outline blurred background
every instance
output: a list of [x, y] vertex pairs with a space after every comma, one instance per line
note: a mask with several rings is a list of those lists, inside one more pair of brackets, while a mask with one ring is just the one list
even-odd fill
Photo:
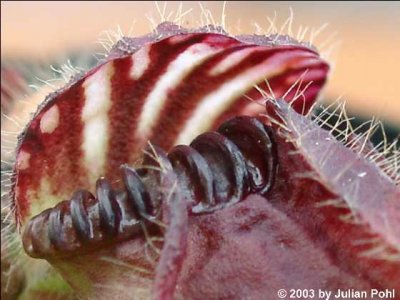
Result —
[[[348, 103], [347, 108], [352, 115], [357, 115], [361, 120], [375, 116], [383, 120], [393, 135], [397, 135], [397, 130], [400, 126], [400, 97], [399, 93], [400, 81], [400, 3], [379, 1], [373, 2], [281, 2], [270, 1], [256, 2], [249, 1], [227, 2], [224, 10], [224, 2], [184, 2], [182, 12], [190, 11], [184, 18], [184, 26], [197, 26], [201, 17], [201, 6], [211, 11], [216, 22], [221, 22], [222, 11], [226, 14], [226, 26], [234, 33], [250, 33], [269, 29], [272, 20], [278, 27], [284, 24], [293, 11], [294, 18], [292, 30], [295, 35], [302, 34], [309, 37], [314, 27], [314, 34], [320, 29], [319, 35], [314, 37], [315, 44], [320, 47], [334, 67], [322, 98], [327, 102], [335, 100], [340, 97]], [[148, 33], [152, 28], [152, 22], [158, 23], [160, 19], [156, 4], [152, 2], [80, 2], [8, 2], [2, 1], [1, 6], [1, 53], [2, 65], [22, 64], [36, 70], [37, 76], [44, 72], [48, 72], [50, 64], [64, 63], [67, 58], [71, 59], [76, 65], [86, 67], [96, 63], [93, 54], [102, 48], [95, 42], [100, 36], [104, 37], [104, 30], [117, 30], [118, 25], [125, 34], [139, 35]], [[166, 13], [177, 10], [180, 2], [168, 2]], [[158, 6], [162, 12], [164, 3], [159, 1]]]

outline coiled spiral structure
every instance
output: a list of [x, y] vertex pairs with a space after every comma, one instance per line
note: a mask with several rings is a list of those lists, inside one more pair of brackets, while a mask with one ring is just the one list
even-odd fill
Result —
[[151, 226], [160, 218], [162, 203], [169, 191], [163, 190], [163, 180], [172, 173], [177, 181], [178, 192], [187, 201], [188, 209], [194, 214], [210, 212], [238, 202], [251, 193], [266, 194], [273, 184], [277, 162], [275, 144], [270, 130], [256, 118], [242, 116], [234, 118], [222, 124], [216, 132], [207, 132], [197, 137], [189, 146], [178, 145], [167, 154], [159, 148], [152, 148], [154, 156], [147, 152], [143, 160], [143, 167], [134, 169], [126, 165], [121, 165], [124, 187], [119, 190], [112, 188], [110, 182], [102, 177], [96, 182], [95, 195], [86, 190], [76, 191], [70, 200], [64, 201], [32, 218], [25, 227], [23, 238], [24, 247], [29, 256], [44, 258], [64, 256], [96, 248], [104, 244], [126, 239], [139, 233], [143, 224]]

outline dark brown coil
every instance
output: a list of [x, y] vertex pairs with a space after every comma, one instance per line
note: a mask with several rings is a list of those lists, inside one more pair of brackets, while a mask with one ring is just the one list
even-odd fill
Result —
[[131, 237], [138, 233], [142, 225], [157, 231], [156, 220], [160, 218], [162, 202], [172, 185], [164, 184], [172, 173], [177, 182], [176, 187], [181, 196], [186, 200], [191, 213], [197, 214], [210, 212], [238, 202], [251, 193], [266, 195], [273, 183], [277, 162], [276, 148], [269, 129], [256, 118], [248, 117], [237, 117], [225, 123], [215, 132], [209, 132], [199, 135], [189, 146], [181, 145], [175, 147], [167, 154], [159, 148], [149, 149], [144, 157], [142, 168], [134, 169], [126, 165], [121, 165], [123, 184], [123, 188], [118, 190], [112, 188], [107, 179], [101, 178], [96, 183], [95, 195], [85, 190], [75, 192], [70, 200], [61, 202], [53, 208], [44, 211], [30, 220], [25, 228], [23, 237], [24, 247], [28, 254], [34, 257], [50, 257], [67, 255], [96, 248], [102, 245]]

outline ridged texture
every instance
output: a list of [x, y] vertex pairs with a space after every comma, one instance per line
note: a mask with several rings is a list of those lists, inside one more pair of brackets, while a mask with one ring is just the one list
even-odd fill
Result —
[[160, 220], [161, 215], [162, 200], [169, 191], [160, 190], [161, 183], [172, 171], [177, 178], [176, 191], [186, 201], [188, 208], [193, 214], [208, 213], [243, 200], [250, 193], [266, 195], [273, 184], [277, 165], [275, 148], [271, 133], [258, 119], [250, 117], [237, 117], [225, 123], [215, 132], [208, 132], [199, 136], [188, 146], [180, 145], [173, 148], [168, 155], [159, 148], [148, 148], [143, 163], [143, 167], [136, 170], [125, 165], [121, 167], [124, 186], [121, 190], [113, 189], [109, 181], [103, 178], [97, 180], [95, 195], [86, 190], [76, 191], [70, 201], [64, 201], [32, 218], [28, 223], [23, 234], [23, 241], [26, 252], [33, 257], [47, 257], [70, 255], [79, 251], [86, 252], [97, 248], [101, 245], [130, 238], [140, 232], [142, 224], [157, 231], [156, 219]]

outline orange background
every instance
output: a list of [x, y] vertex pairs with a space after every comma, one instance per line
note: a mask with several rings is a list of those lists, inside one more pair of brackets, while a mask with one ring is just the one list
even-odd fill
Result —
[[[295, 33], [300, 26], [319, 27], [328, 21], [329, 25], [316, 41], [317, 45], [336, 31], [338, 33], [331, 43], [341, 41], [331, 57], [336, 65], [325, 90], [325, 98], [335, 99], [341, 95], [348, 103], [348, 109], [365, 116], [374, 115], [387, 120], [400, 127], [400, 2], [259, 2], [241, 1], [226, 3], [226, 24], [237, 34], [239, 26], [241, 32], [254, 32], [254, 21], [264, 28], [270, 27], [266, 16], [273, 17], [277, 11], [277, 24], [282, 25], [290, 13], [289, 7], [293, 8], [294, 16], [293, 28]], [[159, 20], [155, 2], [1, 2], [1, 42], [2, 58], [11, 58], [28, 57], [40, 59], [61, 56], [73, 50], [81, 49], [93, 51], [98, 46], [94, 43], [104, 29], [115, 29], [118, 24], [127, 33], [135, 19], [132, 35], [148, 33], [151, 27], [146, 15], [153, 16], [155, 20]], [[199, 4], [195, 2], [183, 2], [183, 10], [194, 9], [187, 18], [187, 24], [195, 26], [200, 14]], [[207, 2], [202, 5], [212, 11], [216, 21], [221, 21], [222, 2]], [[166, 11], [175, 10], [179, 3], [170, 2]]]

